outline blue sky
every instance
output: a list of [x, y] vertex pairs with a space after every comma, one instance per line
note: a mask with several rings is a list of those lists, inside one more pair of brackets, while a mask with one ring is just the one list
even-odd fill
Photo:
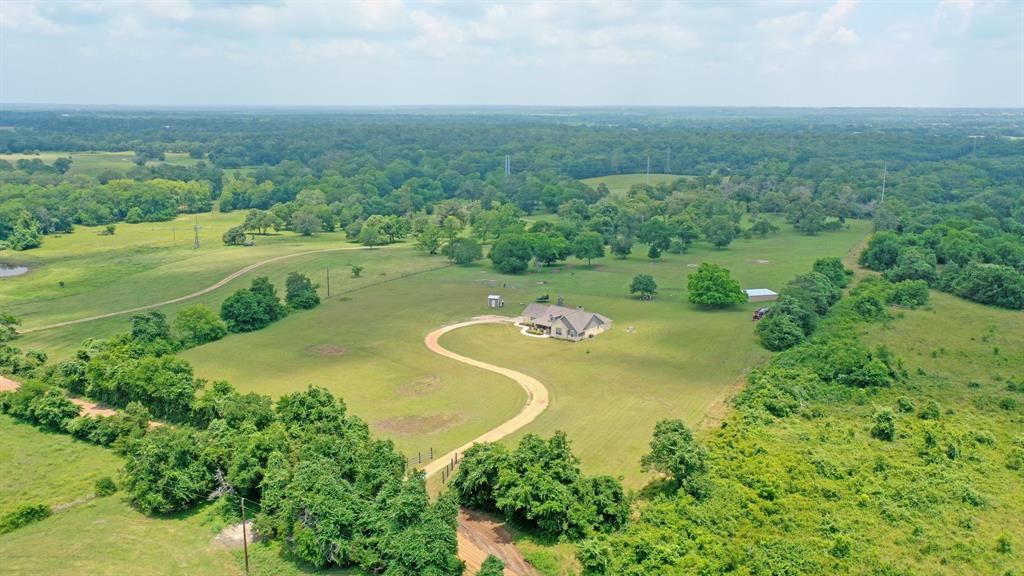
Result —
[[247, 2], [168, 0], [153, 2], [34, 2], [0, 1], [0, 103], [163, 105], [474, 105], [881, 106], [1024, 107], [1024, 2], [965, 0], [898, 2], [668, 2], [337, 2], [289, 1]]

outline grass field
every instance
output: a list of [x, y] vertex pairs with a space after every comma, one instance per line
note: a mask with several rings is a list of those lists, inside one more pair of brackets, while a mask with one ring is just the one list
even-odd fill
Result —
[[[123, 173], [134, 167], [133, 160], [135, 156], [134, 151], [114, 152], [106, 152], [100, 151], [82, 152], [44, 151], [37, 154], [0, 154], [0, 159], [6, 160], [13, 163], [20, 159], [38, 159], [47, 164], [52, 164], [58, 157], [72, 157], [72, 163], [69, 173], [95, 176], [106, 170], [115, 170]], [[190, 158], [187, 153], [173, 152], [166, 152], [164, 162], [155, 161], [147, 162], [150, 166], [163, 163], [175, 165], [188, 166], [195, 164], [198, 160]]]
[[[506, 314], [518, 315], [523, 304], [541, 294], [564, 295], [570, 305], [581, 305], [612, 317], [614, 330], [591, 341], [574, 344], [525, 338], [508, 326], [472, 326], [444, 336], [442, 344], [459, 353], [531, 374], [546, 383], [552, 391], [552, 407], [525, 430], [547, 434], [559, 428], [568, 431], [588, 470], [624, 475], [632, 488], [646, 481], [636, 465], [656, 420], [674, 415], [696, 425], [750, 367], [767, 357], [754, 340], [750, 320], [750, 305], [723, 311], [702, 311], [685, 302], [685, 277], [699, 261], [716, 261], [730, 268], [744, 286], [778, 288], [822, 255], [843, 255], [867, 233], [867, 224], [856, 222], [846, 231], [809, 238], [788, 231], [766, 239], [739, 240], [725, 251], [699, 247], [684, 255], [669, 255], [656, 264], [638, 256], [625, 260], [606, 258], [590, 268], [578, 262], [517, 276], [502, 276], [485, 265], [432, 271], [350, 295], [351, 300], [330, 299], [313, 313], [297, 314], [263, 331], [228, 338], [184, 353], [201, 377], [229, 380], [242, 389], [277, 395], [315, 384], [334, 390], [349, 402], [354, 412], [367, 419], [377, 433], [392, 437], [407, 454], [428, 446], [449, 449], [506, 419], [523, 401], [517, 386], [501, 378], [430, 354], [421, 343], [425, 333], [444, 324], [490, 312], [485, 303], [487, 293], [502, 293], [507, 303]], [[640, 272], [652, 273], [660, 283], [660, 295], [652, 302], [641, 302], [627, 296], [631, 277]], [[325, 343], [346, 349], [338, 356], [319, 355], [310, 351]], [[246, 358], [245, 362], [225, 361], [232, 358]]]
[[[612, 195], [621, 196], [628, 192], [631, 186], [635, 184], [643, 184], [648, 181], [648, 175], [641, 173], [636, 174], [618, 174], [580, 180], [593, 188], [601, 183], [605, 183]], [[664, 182], [672, 182], [681, 178], [691, 178], [690, 176], [655, 173], [649, 174], [649, 184], [654, 185]]]
[[[197, 217], [182, 217], [172, 222], [118, 225], [115, 236], [99, 236], [96, 228], [78, 227], [73, 234], [47, 238], [42, 248], [17, 256], [17, 262], [30, 266], [30, 272], [22, 276], [0, 279], [0, 307], [21, 317], [25, 329], [171, 299], [197, 291], [254, 262], [282, 255], [329, 248], [360, 246], [347, 243], [340, 232], [306, 237], [290, 233], [257, 238], [255, 247], [225, 247], [219, 238], [225, 229], [240, 222], [242, 214], [199, 214], [201, 249], [192, 250], [192, 227]], [[256, 275], [269, 275], [283, 291], [284, 276], [290, 271], [301, 270], [323, 285], [320, 290], [326, 295], [326, 268], [331, 268], [332, 289], [338, 292], [398, 275], [444, 264], [444, 259], [419, 257], [410, 248], [390, 247], [376, 250], [353, 250], [287, 259], [257, 269], [205, 297], [168, 308], [167, 312], [198, 302], [217, 307], [230, 291], [246, 285]], [[22, 347], [44, 349], [55, 357], [67, 356], [84, 338], [111, 334], [127, 327], [127, 316], [26, 335], [19, 342]], [[367, 267], [361, 279], [350, 279], [349, 266], [356, 263]]]
[[18, 422], [6, 415], [0, 415], [0, 470], [4, 471], [0, 476], [0, 516], [22, 505], [29, 504], [63, 505], [93, 495], [95, 481], [104, 476], [115, 477], [120, 466], [120, 459], [109, 450], [76, 440], [66, 434], [48, 433]]
[[[0, 417], [0, 515], [24, 503], [42, 503], [54, 506], [76, 502], [46, 519], [0, 536], [0, 573], [7, 575], [76, 574], [134, 574], [152, 576], [199, 574], [240, 575], [244, 573], [241, 550], [223, 548], [211, 540], [228, 523], [216, 506], [202, 507], [188, 514], [148, 517], [129, 507], [122, 492], [104, 498], [92, 498], [95, 479], [104, 476], [116, 477], [122, 460], [108, 449], [77, 441], [64, 434], [51, 434], [4, 416]], [[254, 574], [287, 576], [308, 572], [306, 568], [282, 557], [279, 544], [255, 544], [250, 550]], [[324, 573], [353, 575], [357, 572], [329, 571]]]

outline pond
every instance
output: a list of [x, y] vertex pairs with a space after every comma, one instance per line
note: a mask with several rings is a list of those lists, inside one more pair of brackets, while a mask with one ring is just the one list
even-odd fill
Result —
[[0, 278], [19, 276], [28, 272], [28, 267], [16, 264], [0, 263]]

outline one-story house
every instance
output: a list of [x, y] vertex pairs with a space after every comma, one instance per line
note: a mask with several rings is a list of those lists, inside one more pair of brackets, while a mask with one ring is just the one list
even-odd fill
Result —
[[572, 341], [577, 341], [587, 338], [591, 338], [603, 332], [611, 327], [612, 320], [598, 313], [586, 311], [581, 307], [575, 308], [539, 303], [531, 303], [523, 310], [523, 322], [534, 326], [554, 338]]
[[760, 288], [755, 289], [745, 289], [744, 292], [747, 296], [747, 301], [751, 302], [774, 301], [778, 299], [778, 293], [768, 289]]

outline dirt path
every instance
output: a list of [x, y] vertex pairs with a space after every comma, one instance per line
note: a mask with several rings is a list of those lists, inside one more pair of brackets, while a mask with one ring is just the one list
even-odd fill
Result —
[[[508, 377], [521, 386], [527, 393], [527, 399], [523, 408], [517, 415], [471, 441], [423, 466], [423, 470], [429, 476], [440, 472], [456, 457], [476, 443], [494, 442], [518, 430], [532, 421], [547, 408], [549, 401], [548, 390], [540, 381], [517, 371], [493, 365], [460, 355], [443, 348], [438, 341], [441, 336], [456, 329], [479, 324], [514, 323], [517, 319], [501, 316], [481, 316], [468, 321], [447, 325], [432, 332], [426, 336], [424, 343], [431, 351], [454, 360]], [[501, 523], [482, 513], [461, 509], [458, 520], [458, 555], [466, 564], [466, 574], [475, 574], [489, 554], [502, 558], [506, 566], [504, 574], [508, 576], [534, 576], [539, 574], [524, 558], [515, 545], [510, 534]]]
[[[103, 404], [84, 399], [78, 397], [68, 396], [70, 401], [80, 407], [82, 415], [90, 416], [94, 417], [99, 416], [108, 417], [116, 415], [117, 411]], [[17, 390], [22, 386], [19, 382], [0, 375], [0, 392]], [[161, 422], [153, 420], [149, 422], [149, 428], [153, 428], [165, 425]]]
[[440, 456], [422, 467], [428, 476], [440, 472], [456, 455], [460, 455], [476, 443], [494, 442], [518, 430], [531, 422], [547, 408], [549, 401], [548, 390], [541, 382], [534, 378], [517, 371], [490, 364], [460, 355], [443, 348], [438, 341], [441, 336], [456, 329], [479, 324], [513, 323], [516, 319], [502, 316], [480, 316], [468, 321], [448, 325], [433, 331], [427, 335], [424, 342], [429, 350], [445, 357], [508, 377], [521, 386], [528, 393], [525, 405], [517, 415], [458, 448]]
[[282, 255], [260, 261], [245, 267], [229, 275], [210, 286], [189, 294], [172, 299], [143, 306], [52, 324], [18, 331], [22, 334], [26, 334], [113, 317], [147, 310], [186, 301], [209, 293], [221, 287], [255, 269], [277, 261], [319, 253], [358, 250], [367, 250], [372, 249], [361, 246], [348, 246], [343, 247], [319, 249]]

